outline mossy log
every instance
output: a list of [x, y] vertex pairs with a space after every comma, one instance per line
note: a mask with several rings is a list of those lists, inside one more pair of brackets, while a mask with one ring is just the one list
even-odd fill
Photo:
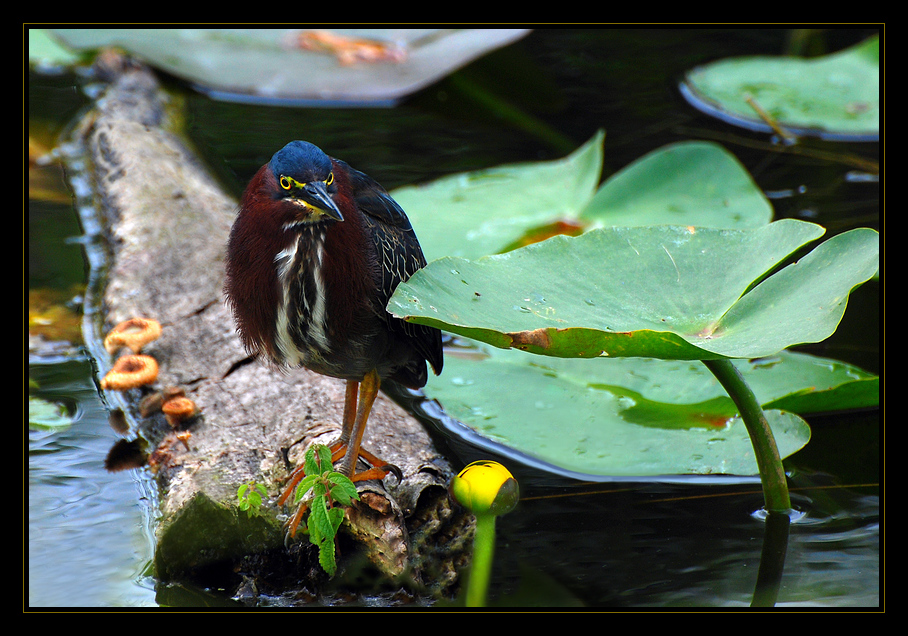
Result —
[[[81, 123], [77, 137], [109, 255], [109, 263], [95, 330], [105, 332], [121, 321], [137, 316], [157, 319], [163, 327], [162, 336], [143, 350], [157, 360], [161, 371], [155, 385], [108, 397], [121, 405], [152, 446], [157, 446], [155, 476], [161, 490], [155, 569], [160, 580], [191, 580], [205, 572], [242, 569], [255, 555], [287, 553], [283, 523], [292, 511], [274, 504], [289, 475], [282, 450], [292, 446], [288, 459], [296, 465], [310, 442], [329, 443], [338, 434], [344, 399], [344, 382], [302, 370], [282, 371], [249, 358], [243, 349], [223, 297], [225, 244], [238, 204], [223, 191], [174, 130], [180, 115], [179, 105], [161, 89], [152, 71], [114, 54], [104, 54], [99, 67], [110, 85]], [[456, 579], [471, 521], [450, 504], [446, 488], [452, 469], [417, 421], [385, 395], [378, 396], [363, 444], [403, 470], [400, 484], [392, 477], [359, 485], [363, 501], [348, 512], [342, 531], [355, 542], [354, 554], [365, 555], [386, 579], [403, 580], [438, 591], [450, 588]], [[189, 424], [187, 446], [175, 441], [162, 413], [142, 417], [137, 409], [143, 396], [166, 387], [181, 387], [201, 411]], [[238, 509], [237, 487], [248, 482], [263, 484], [270, 495], [255, 515]], [[101, 375], [114, 361], [102, 351], [96, 352]], [[297, 535], [295, 543], [306, 544], [305, 536]], [[263, 580], [269, 573], [259, 571], [254, 575]]]

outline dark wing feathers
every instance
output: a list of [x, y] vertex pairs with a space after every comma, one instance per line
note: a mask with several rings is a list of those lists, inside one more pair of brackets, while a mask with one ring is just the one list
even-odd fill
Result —
[[[381, 307], [385, 307], [399, 284], [427, 264], [413, 228], [405, 212], [393, 198], [372, 178], [343, 164], [347, 168], [354, 199], [369, 229], [381, 262], [381, 283], [379, 293]], [[397, 319], [384, 310], [382, 317], [392, 329], [408, 336], [417, 350], [430, 362], [436, 374], [441, 373], [443, 362], [440, 330], [434, 328]]]

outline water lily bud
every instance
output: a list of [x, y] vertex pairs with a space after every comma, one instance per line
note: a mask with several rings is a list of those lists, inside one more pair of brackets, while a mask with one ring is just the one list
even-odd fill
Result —
[[496, 516], [512, 511], [519, 499], [519, 490], [518, 483], [507, 469], [499, 463], [491, 461], [477, 461], [466, 466], [451, 482], [450, 489], [452, 496], [460, 503], [477, 515], [491, 514]]

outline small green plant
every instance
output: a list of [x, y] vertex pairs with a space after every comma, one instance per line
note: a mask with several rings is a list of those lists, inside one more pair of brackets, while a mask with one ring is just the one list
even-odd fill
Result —
[[304, 464], [306, 475], [297, 487], [295, 500], [301, 502], [307, 497], [312, 497], [308, 503], [310, 513], [306, 523], [310, 542], [319, 548], [319, 562], [323, 569], [331, 576], [335, 574], [337, 567], [335, 556], [335, 537], [344, 517], [343, 507], [351, 505], [353, 499], [359, 499], [355, 485], [349, 478], [333, 469], [330, 449], [323, 445], [313, 445], [308, 448], [305, 455]]
[[241, 484], [237, 491], [238, 507], [250, 514], [257, 513], [261, 505], [263, 496], [267, 496], [267, 492], [263, 486], [254, 482]]

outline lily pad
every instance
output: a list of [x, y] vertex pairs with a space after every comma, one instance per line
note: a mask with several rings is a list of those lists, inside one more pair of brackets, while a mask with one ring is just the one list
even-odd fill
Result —
[[820, 341], [832, 334], [840, 321], [851, 289], [875, 275], [879, 260], [879, 235], [871, 229], [857, 229], [833, 237], [793, 264], [772, 273], [792, 252], [826, 232], [821, 226], [787, 218], [750, 231], [668, 226], [598, 229], [576, 237], [560, 236], [504, 254], [472, 260], [452, 257], [437, 259], [398, 287], [387, 308], [392, 314], [503, 348], [513, 347], [540, 354], [565, 357], [636, 356], [675, 359], [751, 358], [771, 355], [794, 344]]
[[28, 51], [29, 63], [43, 69], [69, 66], [79, 62], [79, 57], [66, 48], [62, 47], [48, 35], [47, 31], [43, 29], [28, 29]]
[[73, 419], [67, 412], [66, 408], [62, 405], [53, 403], [34, 396], [29, 396], [29, 427], [38, 430], [57, 430], [67, 428], [72, 425]]
[[[549, 470], [575, 476], [649, 476], [695, 474], [752, 475], [758, 473], [751, 442], [732, 401], [701, 363], [632, 358], [592, 360], [536, 357], [506, 350], [485, 350], [485, 355], [447, 355], [445, 375], [431, 379], [425, 393], [439, 401], [446, 413], [483, 437], [493, 449], [498, 444], [548, 465]], [[810, 429], [799, 416], [774, 410], [765, 411], [783, 458], [797, 451], [809, 441]], [[735, 361], [761, 398], [786, 392], [766, 384], [767, 371], [752, 362]], [[786, 353], [778, 363], [789, 367], [784, 375], [791, 380], [810, 367], [821, 373], [809, 356], [799, 359]], [[840, 372], [824, 378], [831, 385], [850, 381]], [[795, 380], [795, 386], [804, 387], [804, 382]]]
[[294, 39], [300, 32], [289, 29], [131, 29], [55, 29], [50, 31], [66, 45], [77, 50], [116, 46], [124, 48], [152, 65], [196, 84], [199, 88], [217, 97], [258, 101], [333, 102], [365, 102], [390, 104], [438, 80], [484, 54], [522, 38], [530, 31], [523, 29], [335, 29], [331, 35], [349, 38], [351, 47], [393, 48], [401, 53], [391, 58], [347, 63], [329, 50], [304, 50], [295, 45]]
[[752, 228], [767, 224], [772, 218], [772, 206], [735, 157], [718, 144], [703, 142], [681, 142], [657, 150], [621, 170], [596, 189], [602, 175], [604, 134], [600, 132], [568, 157], [553, 161], [520, 163], [445, 177], [429, 184], [400, 188], [390, 193], [408, 213], [429, 260], [443, 256], [479, 257], [508, 250], [516, 245], [532, 242], [535, 234], [579, 232], [601, 226], [635, 226], [665, 224], [696, 225], [723, 228]]
[[700, 110], [730, 123], [754, 130], [770, 132], [774, 129], [758, 114], [758, 108], [768, 114], [771, 119], [795, 134], [850, 141], [878, 140], [880, 122], [879, 37], [875, 36], [850, 48], [831, 55], [808, 59], [792, 57], [772, 57], [762, 56], [727, 59], [696, 68], [687, 73], [681, 87], [682, 92], [691, 104]]
[[529, 229], [562, 218], [576, 218], [593, 197], [601, 177], [604, 133], [600, 132], [569, 156], [558, 160], [508, 165], [444, 177], [429, 184], [396, 189], [391, 194], [407, 213], [418, 233], [423, 250], [429, 260], [442, 256], [451, 255], [474, 258], [497, 252], [507, 245], [516, 241]]
[[718, 144], [706, 142], [683, 142], [666, 146], [650, 153], [612, 176], [605, 182], [582, 212], [582, 217], [603, 226], [631, 226], [664, 224], [730, 228], [756, 227], [769, 223], [774, 215], [771, 204], [746, 170], [734, 156]]

